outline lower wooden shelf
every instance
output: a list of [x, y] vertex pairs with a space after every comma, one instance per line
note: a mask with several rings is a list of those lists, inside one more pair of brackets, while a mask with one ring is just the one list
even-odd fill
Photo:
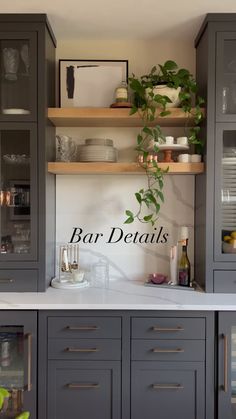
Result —
[[[115, 174], [145, 174], [145, 170], [136, 162], [120, 162], [116, 163], [96, 162], [53, 162], [48, 162], [48, 172], [55, 174], [62, 175], [90, 174]], [[177, 163], [158, 163], [158, 166], [163, 169], [169, 168], [168, 174], [198, 174], [203, 173], [204, 169], [204, 163]]]

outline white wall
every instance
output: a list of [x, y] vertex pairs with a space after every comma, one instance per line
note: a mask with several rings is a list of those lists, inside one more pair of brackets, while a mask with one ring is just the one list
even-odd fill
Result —
[[[145, 187], [145, 176], [139, 175], [130, 175], [102, 176], [89, 175], [85, 176], [57, 176], [57, 243], [68, 242], [71, 236], [73, 227], [81, 227], [84, 233], [93, 233], [100, 232], [105, 234], [97, 244], [81, 244], [81, 264], [87, 269], [103, 255], [109, 261], [111, 278], [145, 279], [148, 273], [160, 271], [169, 275], [169, 255], [170, 245], [176, 243], [179, 225], [188, 225], [190, 229], [190, 258], [193, 262], [194, 184], [194, 176], [187, 176], [167, 175], [165, 182], [165, 203], [162, 207], [159, 221], [156, 226], [157, 230], [163, 225], [163, 231], [168, 232], [169, 236], [167, 244], [125, 244], [121, 242], [114, 244], [106, 243], [112, 227], [120, 227], [125, 233], [146, 232], [154, 232], [151, 227], [136, 222], [130, 225], [123, 225], [126, 209], [137, 210], [134, 193], [143, 186]], [[185, 67], [194, 73], [195, 59], [194, 47], [189, 43], [183, 43], [175, 42], [173, 32], [173, 41], [166, 42], [155, 40], [149, 42], [140, 40], [128, 41], [82, 41], [76, 40], [60, 42], [57, 49], [57, 58], [72, 59], [129, 59], [129, 72], [138, 75], [148, 72], [152, 66], [170, 59], [174, 60], [181, 66]], [[119, 160], [135, 160], [134, 149], [138, 128], [58, 128], [57, 133], [71, 135], [78, 143], [82, 143], [85, 138], [91, 137], [112, 138], [119, 151]], [[165, 129], [166, 134], [183, 135], [182, 129]]]

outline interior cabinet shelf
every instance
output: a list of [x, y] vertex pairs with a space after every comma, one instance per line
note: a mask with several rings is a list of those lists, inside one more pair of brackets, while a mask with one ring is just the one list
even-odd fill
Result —
[[[83, 126], [98, 127], [135, 127], [142, 126], [142, 122], [138, 113], [130, 116], [130, 109], [98, 108], [48, 108], [48, 117], [55, 126], [62, 127], [72, 127], [74, 126], [79, 127]], [[164, 117], [157, 117], [152, 124], [154, 125], [158, 124], [162, 126], [174, 127], [183, 126], [188, 122], [188, 126], [193, 125], [194, 119], [194, 107], [190, 116], [183, 112], [182, 108], [171, 108], [170, 110], [171, 114]], [[204, 108], [202, 111], [205, 114]]]
[[[84, 174], [145, 174], [145, 170], [136, 162], [129, 162], [125, 163], [123, 162], [117, 163], [95, 162], [84, 163], [82, 162], [73, 162], [69, 163], [65, 162], [48, 162], [48, 172], [55, 174], [67, 175]], [[169, 168], [168, 174], [198, 174], [203, 173], [204, 169], [204, 163], [158, 163], [158, 166], [163, 169]]]

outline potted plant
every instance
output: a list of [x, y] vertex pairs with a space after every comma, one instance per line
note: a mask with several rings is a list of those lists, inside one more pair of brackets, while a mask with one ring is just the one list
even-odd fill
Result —
[[[175, 62], [169, 60], [162, 65], [158, 63], [158, 67], [153, 67], [150, 73], [137, 78], [134, 74], [129, 79], [129, 85], [134, 94], [134, 103], [130, 113], [131, 115], [138, 112], [143, 123], [143, 127], [137, 138], [137, 149], [142, 166], [146, 172], [147, 178], [147, 188], [138, 190], [135, 194], [138, 205], [138, 209], [136, 213], [126, 209], [127, 218], [125, 223], [131, 223], [136, 219], [144, 223], [151, 223], [153, 226], [157, 220], [161, 205], [164, 201], [163, 187], [164, 185], [164, 175], [168, 170], [162, 170], [158, 165], [157, 161], [148, 162], [148, 158], [150, 143], [154, 141], [154, 145], [153, 149], [154, 153], [158, 153], [158, 143], [165, 140], [160, 126], [157, 125], [153, 127], [153, 121], [157, 116], [164, 117], [171, 113], [168, 109], [169, 105], [173, 104], [172, 100], [178, 100], [178, 104], [187, 115], [185, 128], [188, 132], [188, 138], [189, 144], [194, 144], [197, 152], [201, 153], [203, 148], [203, 142], [199, 137], [199, 133], [200, 129], [199, 125], [203, 118], [200, 106], [205, 102], [201, 97], [196, 95], [197, 91], [197, 85], [196, 81], [188, 70], [183, 68], [179, 69]], [[194, 126], [188, 128], [188, 117], [194, 115]], [[195, 107], [193, 111], [192, 107], [193, 96], [195, 96]], [[166, 91], [157, 88], [164, 85]], [[173, 97], [172, 90], [177, 91], [174, 99]], [[170, 94], [167, 88], [172, 89]]]
[[[5, 408], [4, 403], [5, 405], [10, 396], [10, 394], [5, 388], [1, 387], [0, 388], [0, 411]], [[30, 417], [30, 413], [28, 412], [23, 412], [19, 414], [15, 419], [28, 419]]]

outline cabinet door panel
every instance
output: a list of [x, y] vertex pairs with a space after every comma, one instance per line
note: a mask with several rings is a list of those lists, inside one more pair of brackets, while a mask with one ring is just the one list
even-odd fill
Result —
[[5, 121], [37, 121], [37, 36], [36, 32], [10, 32], [0, 32], [0, 116], [0, 120]]
[[216, 46], [217, 50], [216, 58], [216, 122], [236, 122], [236, 61], [235, 57], [236, 39], [236, 32], [231, 32], [217, 32], [217, 42]]
[[49, 361], [48, 370], [48, 419], [66, 419], [64, 418], [83, 419], [93, 418], [100, 419], [120, 419], [120, 362], [81, 362], [67, 361]]
[[131, 403], [131, 419], [152, 419], [156, 417], [159, 419], [168, 419], [172, 418], [179, 419], [203, 419], [205, 416], [205, 405], [204, 396], [205, 390], [204, 367], [204, 363], [179, 363], [173, 362], [169, 363], [157, 362], [132, 362], [132, 380]]

